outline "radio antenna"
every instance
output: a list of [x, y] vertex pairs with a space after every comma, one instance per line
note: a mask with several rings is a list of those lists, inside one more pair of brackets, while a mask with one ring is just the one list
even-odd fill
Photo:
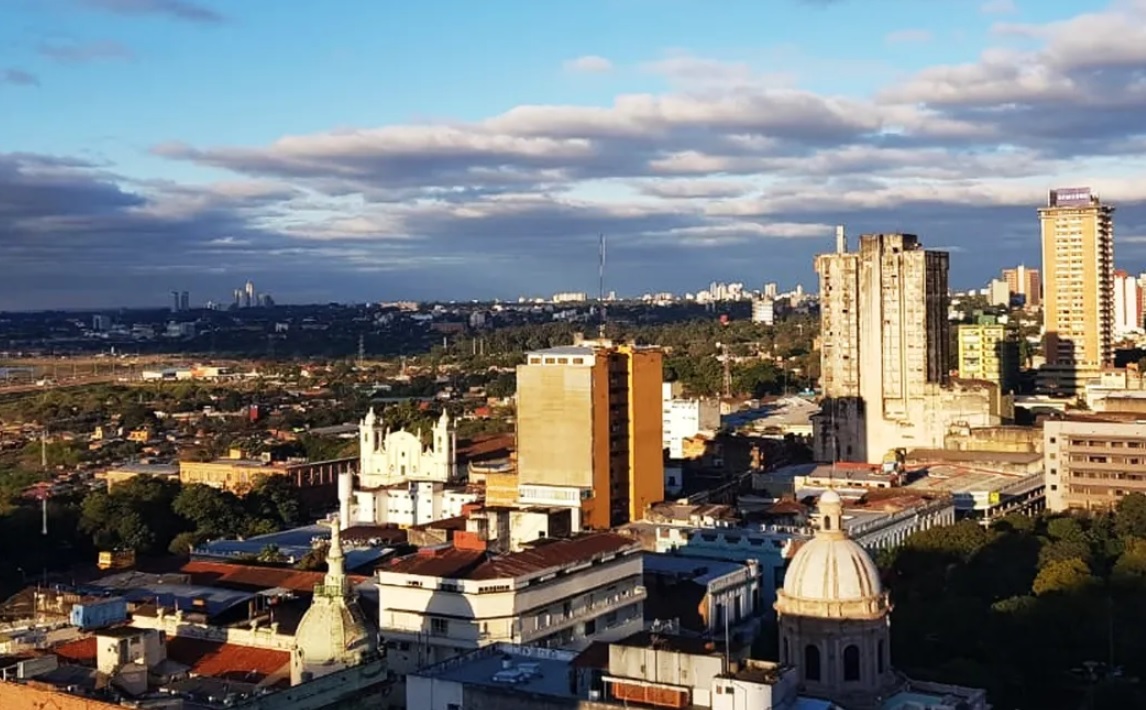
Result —
[[602, 232], [599, 236], [599, 252], [598, 275], [599, 279], [598, 304], [600, 321], [599, 326], [599, 336], [604, 339], [607, 320], [607, 311], [605, 303], [605, 277], [606, 255], [606, 240], [605, 236]]

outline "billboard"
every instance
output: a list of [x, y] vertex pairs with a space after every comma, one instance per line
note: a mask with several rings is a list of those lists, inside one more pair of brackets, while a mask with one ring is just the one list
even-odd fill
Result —
[[1072, 188], [1062, 188], [1050, 191], [1050, 206], [1056, 206], [1087, 205], [1091, 204], [1092, 196], [1091, 188], [1087, 187], [1076, 187]]

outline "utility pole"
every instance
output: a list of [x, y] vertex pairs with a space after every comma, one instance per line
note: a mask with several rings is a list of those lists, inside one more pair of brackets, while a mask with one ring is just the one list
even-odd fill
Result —
[[47, 471], [48, 466], [47, 451], [46, 445], [47, 441], [46, 436], [47, 429], [45, 425], [41, 432], [41, 466], [44, 471]]

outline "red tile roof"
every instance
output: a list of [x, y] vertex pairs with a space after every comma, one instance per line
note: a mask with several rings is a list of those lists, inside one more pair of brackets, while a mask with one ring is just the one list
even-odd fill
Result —
[[60, 660], [81, 665], [95, 665], [97, 657], [97, 640], [93, 635], [58, 645], [52, 649]]
[[287, 651], [259, 648], [175, 636], [167, 641], [167, 654], [169, 659], [190, 667], [192, 673], [202, 676], [257, 683], [281, 670], [290, 662], [290, 655]]
[[[259, 590], [275, 588], [282, 588], [301, 593], [312, 593], [315, 585], [321, 583], [325, 573], [316, 571], [304, 571], [286, 568], [275, 568], [207, 561], [194, 560], [182, 565], [180, 571], [191, 576], [192, 583], [198, 585], [213, 585], [240, 587]], [[353, 585], [365, 581], [368, 577], [357, 575], [347, 575]]]
[[477, 435], [470, 439], [459, 442], [457, 453], [458, 460], [462, 463], [471, 461], [475, 462], [507, 457], [515, 448], [515, 436], [512, 432], [504, 434], [495, 434]]
[[521, 552], [496, 556], [480, 550], [461, 550], [454, 548], [424, 549], [416, 554], [393, 561], [389, 567], [381, 567], [379, 571], [445, 578], [480, 580], [499, 579], [519, 577], [588, 560], [598, 556], [639, 548], [639, 543], [629, 537], [612, 533], [596, 533], [568, 539], [556, 539]]

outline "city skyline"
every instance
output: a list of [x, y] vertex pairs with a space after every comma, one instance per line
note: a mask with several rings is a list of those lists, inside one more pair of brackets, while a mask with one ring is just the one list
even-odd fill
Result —
[[1146, 269], [1146, 189], [1129, 166], [1144, 149], [1136, 119], [1146, 94], [1127, 90], [1146, 58], [1146, 2], [944, 2], [943, 12], [895, 0], [723, 2], [720, 14], [692, 1], [600, 0], [565, 7], [506, 1], [475, 5], [447, 0], [399, 9], [331, 1], [319, 12], [272, 12], [269, 2], [231, 3], [184, 0], [15, 1], [0, 11], [0, 102], [15, 108], [0, 115], [7, 153], [0, 153], [0, 260], [9, 272], [0, 288], [0, 309], [163, 305], [174, 282], [196, 294], [225, 294], [249, 277], [286, 302], [493, 299], [567, 291], [597, 292], [597, 234], [609, 235], [608, 289], [624, 294], [693, 291], [710, 281], [813, 283], [812, 256], [832, 250], [834, 225], [845, 224], [850, 234], [902, 231], [917, 234], [928, 249], [950, 251], [953, 288], [976, 287], [1016, 263], [1041, 263], [1038, 214], [1049, 189], [1086, 185], [1118, 209], [1114, 264], [1135, 273]]

